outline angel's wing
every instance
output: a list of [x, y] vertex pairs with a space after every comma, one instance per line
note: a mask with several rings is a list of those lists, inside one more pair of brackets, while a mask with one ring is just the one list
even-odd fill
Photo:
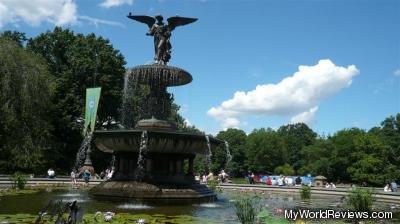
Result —
[[168, 23], [168, 25], [170, 28], [170, 30], [174, 30], [177, 26], [181, 26], [189, 24], [194, 22], [197, 21], [197, 18], [191, 18], [175, 16], [167, 19]]
[[135, 20], [139, 22], [147, 24], [150, 29], [155, 22], [156, 21], [154, 17], [152, 17], [144, 15], [133, 15], [130, 13], [127, 17], [131, 19]]

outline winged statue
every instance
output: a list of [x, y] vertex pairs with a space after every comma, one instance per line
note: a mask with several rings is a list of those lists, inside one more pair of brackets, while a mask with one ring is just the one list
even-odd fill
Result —
[[179, 26], [183, 26], [197, 21], [197, 18], [191, 18], [176, 16], [167, 18], [168, 24], [163, 23], [163, 16], [157, 15], [153, 17], [145, 15], [134, 15], [130, 12], [127, 17], [134, 20], [145, 24], [149, 27], [149, 31], [145, 34], [150, 36], [154, 36], [154, 45], [155, 55], [154, 59], [157, 64], [163, 65], [167, 64], [171, 57], [171, 50], [172, 48], [170, 40], [171, 34], [174, 29]]

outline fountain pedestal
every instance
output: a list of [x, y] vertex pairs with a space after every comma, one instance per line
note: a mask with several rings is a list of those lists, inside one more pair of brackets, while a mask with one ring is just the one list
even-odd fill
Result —
[[95, 146], [102, 151], [112, 153], [115, 157], [115, 169], [113, 178], [91, 189], [91, 194], [98, 196], [108, 196], [126, 198], [149, 199], [188, 199], [201, 200], [215, 198], [216, 194], [205, 186], [194, 181], [193, 164], [196, 154], [208, 155], [212, 148], [225, 143], [217, 139], [203, 135], [177, 132], [175, 125], [166, 121], [170, 115], [171, 102], [170, 95], [166, 90], [168, 86], [184, 85], [192, 81], [191, 75], [183, 69], [162, 65], [144, 65], [127, 70], [124, 87], [134, 87], [137, 83], [149, 85], [150, 92], [144, 112], [145, 119], [141, 120], [136, 124], [135, 129], [125, 130], [95, 131]]

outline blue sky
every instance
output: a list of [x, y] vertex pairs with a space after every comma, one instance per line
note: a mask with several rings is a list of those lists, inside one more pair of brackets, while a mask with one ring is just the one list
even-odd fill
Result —
[[[144, 35], [148, 27], [125, 18], [128, 13], [153, 15], [161, 14], [167, 17], [176, 15], [200, 18], [197, 22], [175, 30], [172, 37], [173, 52], [170, 64], [184, 68], [192, 74], [194, 81], [186, 86], [168, 88], [174, 95], [177, 103], [182, 106], [182, 115], [192, 124], [209, 133], [216, 133], [223, 128], [238, 127], [248, 132], [255, 128], [268, 127], [275, 128], [291, 122], [304, 121], [320, 134], [333, 133], [338, 130], [354, 126], [366, 129], [376, 126], [386, 117], [400, 112], [400, 1], [390, 0], [369, 1], [359, 0], [277, 0], [273, 1], [195, 0], [155, 0], [0, 0], [0, 30], [21, 30], [31, 37], [59, 25], [84, 34], [93, 32], [110, 40], [112, 44], [125, 55], [128, 67], [150, 62], [153, 57], [153, 39]], [[28, 16], [27, 10], [34, 13]], [[243, 93], [234, 95], [239, 91]]]

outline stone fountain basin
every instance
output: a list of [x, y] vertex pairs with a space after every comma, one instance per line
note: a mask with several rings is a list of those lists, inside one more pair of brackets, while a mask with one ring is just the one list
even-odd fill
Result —
[[163, 83], [167, 86], [178, 86], [187, 84], [192, 81], [192, 77], [189, 72], [183, 69], [176, 67], [164, 65], [150, 64], [152, 65], [142, 65], [131, 68], [129, 68], [126, 72], [127, 77], [133, 77], [138, 83], [148, 84], [152, 83], [159, 84]]
[[[148, 138], [148, 145], [147, 152], [168, 153], [197, 154], [208, 154], [208, 147], [205, 135], [188, 133], [169, 131], [163, 131], [147, 130]], [[95, 138], [94, 143], [99, 150], [110, 153], [117, 152], [139, 152], [140, 141], [143, 130], [139, 129], [132, 129], [130, 130], [118, 130], [96, 131], [94, 134]], [[219, 145], [223, 146], [224, 141], [209, 136], [210, 145], [212, 151]]]

